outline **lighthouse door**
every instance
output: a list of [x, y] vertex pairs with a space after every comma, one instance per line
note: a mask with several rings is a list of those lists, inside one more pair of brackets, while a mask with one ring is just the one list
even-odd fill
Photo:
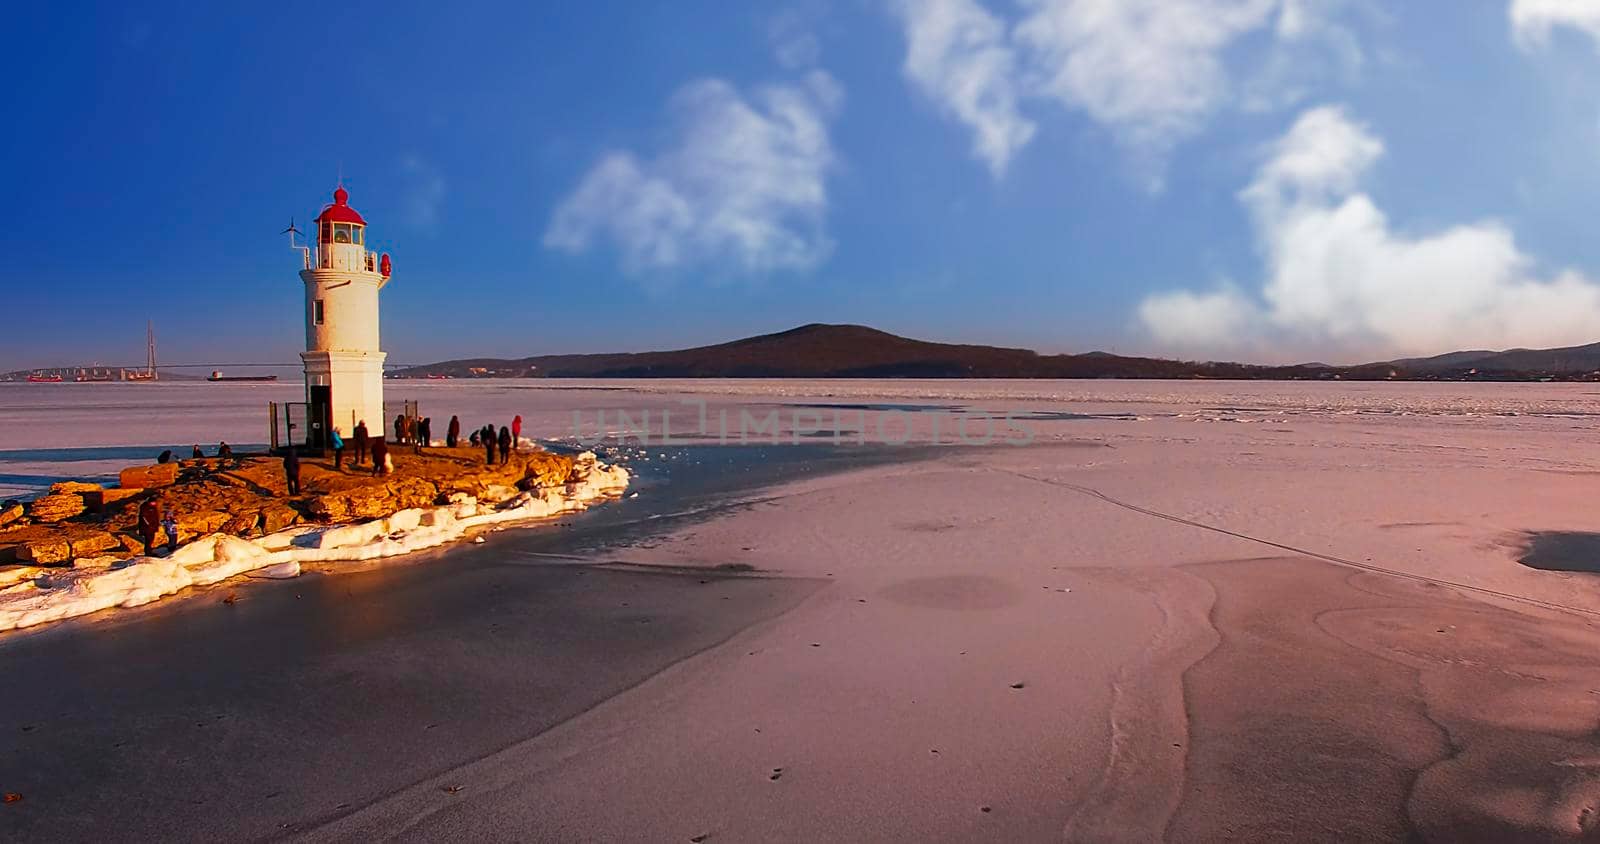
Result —
[[310, 449], [322, 450], [328, 447], [331, 425], [331, 387], [326, 385], [310, 385], [308, 389], [309, 407], [307, 417], [308, 428], [306, 445]]

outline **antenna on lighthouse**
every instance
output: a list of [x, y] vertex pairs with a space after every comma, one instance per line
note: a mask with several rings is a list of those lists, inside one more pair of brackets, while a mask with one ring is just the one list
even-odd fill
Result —
[[311, 265], [310, 250], [309, 246], [302, 246], [296, 243], [295, 238], [296, 234], [303, 234], [296, 226], [292, 216], [289, 226], [282, 233], [289, 235], [289, 241], [292, 249], [296, 249], [302, 251], [305, 265], [308, 269]]

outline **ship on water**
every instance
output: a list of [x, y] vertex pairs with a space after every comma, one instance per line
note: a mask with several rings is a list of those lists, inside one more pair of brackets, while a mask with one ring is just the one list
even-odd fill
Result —
[[277, 375], [237, 376], [226, 376], [219, 370], [213, 370], [206, 380], [212, 382], [270, 382], [279, 380]]
[[35, 373], [28, 376], [26, 380], [30, 383], [60, 383], [64, 380], [62, 376], [58, 374]]

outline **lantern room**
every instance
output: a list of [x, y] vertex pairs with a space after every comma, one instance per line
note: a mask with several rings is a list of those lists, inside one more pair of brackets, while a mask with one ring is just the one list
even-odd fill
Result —
[[348, 204], [348, 192], [341, 186], [334, 191], [334, 202], [326, 206], [316, 220], [318, 227], [318, 245], [343, 244], [364, 245], [364, 232], [366, 223], [363, 217]]
[[348, 204], [349, 193], [341, 186], [334, 191], [332, 204], [326, 205], [316, 219], [316, 258], [314, 266], [324, 268], [376, 271], [377, 256], [365, 251], [365, 236], [366, 220]]

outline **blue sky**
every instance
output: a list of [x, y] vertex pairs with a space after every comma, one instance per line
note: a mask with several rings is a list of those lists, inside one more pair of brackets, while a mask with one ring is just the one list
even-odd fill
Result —
[[797, 0], [791, 3], [361, 4], [31, 4], [11, 11], [1, 53], [9, 131], [0, 134], [3, 270], [10, 316], [0, 339], [0, 368], [142, 360], [143, 321], [153, 317], [166, 361], [293, 360], [303, 341], [297, 259], [279, 234], [292, 216], [304, 225], [326, 201], [340, 174], [397, 272], [383, 299], [384, 342], [392, 361], [689, 346], [818, 321], [864, 323], [916, 337], [1041, 348], [1277, 360], [1351, 360], [1484, 347], [1600, 341], [1600, 0]]

